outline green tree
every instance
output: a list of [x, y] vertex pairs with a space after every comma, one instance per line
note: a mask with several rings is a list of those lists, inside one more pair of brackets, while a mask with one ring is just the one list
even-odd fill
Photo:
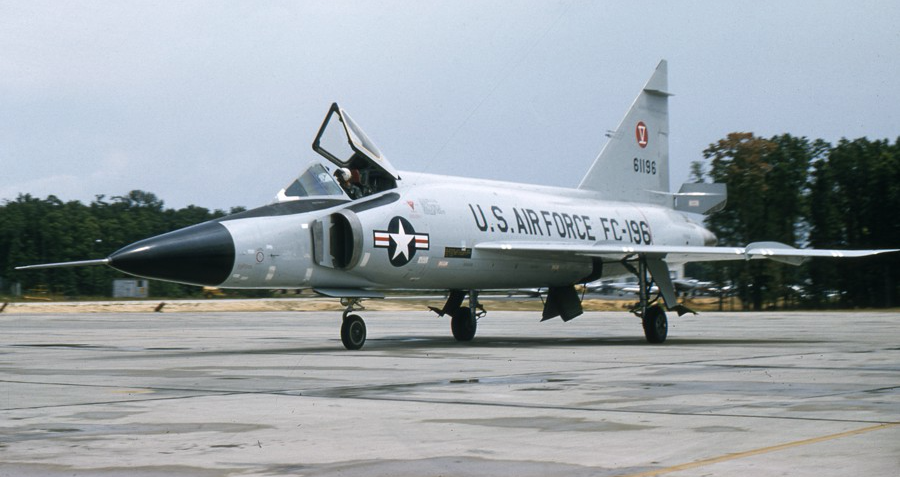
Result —
[[[7, 201], [0, 205], [0, 277], [20, 282], [26, 290], [39, 285], [48, 285], [54, 292], [69, 296], [107, 296], [111, 294], [111, 281], [126, 276], [108, 267], [84, 267], [13, 271], [16, 266], [27, 264], [63, 262], [107, 257], [122, 247], [143, 239], [226, 215], [223, 211], [213, 211], [192, 205], [179, 210], [165, 209], [163, 202], [153, 193], [137, 190], [121, 196], [106, 197], [100, 194], [87, 206], [78, 201], [64, 202], [52, 195], [43, 200], [22, 194], [14, 201]], [[153, 281], [150, 287], [151, 295], [171, 297], [200, 296], [200, 287]], [[242, 207], [235, 207], [232, 212], [243, 211]]]
[[[727, 183], [729, 199], [726, 209], [709, 217], [706, 224], [718, 237], [721, 245], [742, 246], [761, 241], [775, 241], [795, 246], [801, 241], [798, 232], [805, 216], [805, 197], [807, 193], [807, 171], [812, 160], [827, 151], [827, 144], [821, 141], [812, 142], [786, 134], [768, 139], [758, 137], [750, 133], [731, 133], [725, 138], [709, 146], [704, 152], [704, 157], [711, 162], [707, 176], [714, 182]], [[789, 297], [792, 292], [789, 286], [799, 280], [798, 270], [789, 270], [782, 264], [766, 261], [752, 261], [717, 264], [718, 276], [734, 283], [744, 306], [759, 310], [767, 304], [773, 305]]]
[[[893, 219], [893, 212], [900, 208], [900, 138], [891, 145], [888, 140], [874, 141], [861, 138], [852, 141], [843, 139], [830, 151], [825, 159], [817, 162], [812, 172], [810, 202], [810, 245], [819, 248], [845, 248], [849, 249], [896, 248], [900, 245], [900, 222]], [[868, 258], [839, 261], [816, 261], [809, 264], [812, 287], [818, 297], [827, 295], [836, 296], [842, 306], [896, 306], [900, 279], [900, 256], [892, 254]], [[827, 301], [819, 298], [815, 304], [823, 305]]]

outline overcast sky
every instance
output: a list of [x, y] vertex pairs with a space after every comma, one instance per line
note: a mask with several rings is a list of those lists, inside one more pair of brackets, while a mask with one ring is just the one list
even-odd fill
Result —
[[687, 180], [689, 163], [702, 157], [702, 149], [733, 131], [749, 131], [764, 136], [787, 133], [835, 142], [842, 137], [897, 138], [900, 129], [900, 2], [782, 2], [417, 1], [189, 2], [50, 2], [0, 0], [0, 201], [24, 193], [90, 202], [97, 194], [120, 195], [134, 189], [151, 191], [175, 209], [193, 204], [209, 208], [252, 207], [266, 203], [316, 156], [309, 146], [331, 102], [336, 101], [352, 115], [397, 169], [575, 187], [607, 140], [603, 133], [615, 127], [661, 58], [669, 61], [672, 187]]

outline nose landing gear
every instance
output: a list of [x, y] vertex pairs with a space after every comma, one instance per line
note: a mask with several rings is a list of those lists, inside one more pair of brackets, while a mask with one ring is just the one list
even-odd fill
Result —
[[341, 340], [346, 349], [351, 350], [358, 350], [362, 348], [365, 343], [367, 334], [365, 322], [359, 315], [350, 313], [354, 311], [362, 310], [361, 298], [341, 298], [341, 304], [345, 306], [345, 310], [342, 316], [343, 320], [341, 328]]

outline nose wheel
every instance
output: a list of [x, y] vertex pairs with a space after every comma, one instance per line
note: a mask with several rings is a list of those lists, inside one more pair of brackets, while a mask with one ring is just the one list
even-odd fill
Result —
[[345, 348], [349, 350], [358, 350], [362, 348], [365, 343], [367, 334], [366, 325], [363, 319], [358, 314], [351, 314], [351, 312], [363, 309], [360, 298], [347, 298], [340, 301], [345, 307], [341, 329], [341, 340]]
[[344, 317], [341, 329], [341, 340], [346, 349], [351, 350], [358, 350], [362, 348], [366, 340], [366, 326], [364, 320], [358, 315], [352, 314]]

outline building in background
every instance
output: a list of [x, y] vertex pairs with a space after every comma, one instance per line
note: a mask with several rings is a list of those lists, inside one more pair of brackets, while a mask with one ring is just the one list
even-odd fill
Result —
[[147, 279], [115, 279], [113, 282], [113, 298], [147, 298], [148, 296], [149, 284]]

